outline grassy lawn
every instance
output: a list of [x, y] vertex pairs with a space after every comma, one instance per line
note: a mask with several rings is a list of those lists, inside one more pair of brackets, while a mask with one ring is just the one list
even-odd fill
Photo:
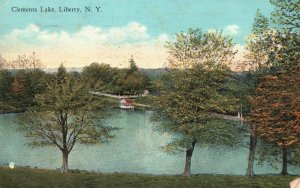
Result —
[[165, 187], [172, 188], [183, 188], [188, 187], [193, 188], [197, 187], [210, 188], [234, 188], [238, 187], [247, 188], [289, 188], [289, 182], [296, 178], [295, 176], [258, 176], [253, 178], [249, 178], [244, 176], [218, 175], [196, 175], [189, 177], [184, 177], [177, 175], [154, 175], [132, 174], [106, 174], [85, 172], [77, 173], [69, 173], [63, 174], [57, 171], [37, 169], [21, 168], [11, 169], [4, 167], [0, 167], [0, 188], [20, 188], [24, 187], [35, 188], [82, 188], [86, 187], [88, 188], [101, 187], [105, 188], [110, 187], [124, 187], [161, 188]]

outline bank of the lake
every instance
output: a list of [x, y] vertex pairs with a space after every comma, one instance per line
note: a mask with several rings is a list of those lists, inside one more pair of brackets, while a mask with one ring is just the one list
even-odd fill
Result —
[[39, 187], [48, 188], [58, 187], [71, 188], [82, 188], [101, 187], [105, 188], [112, 187], [120, 187], [124, 188], [129, 187], [165, 188], [190, 188], [194, 188], [198, 187], [203, 188], [255, 188], [289, 188], [289, 182], [296, 178], [295, 176], [257, 176], [253, 178], [249, 178], [244, 176], [224, 175], [194, 175], [190, 177], [185, 177], [177, 175], [153, 175], [131, 174], [108, 174], [103, 174], [87, 172], [81, 173], [69, 173], [63, 174], [59, 172], [50, 170], [20, 168], [12, 169], [0, 167], [0, 188], [14, 188], [18, 187], [27, 188], [35, 188]]

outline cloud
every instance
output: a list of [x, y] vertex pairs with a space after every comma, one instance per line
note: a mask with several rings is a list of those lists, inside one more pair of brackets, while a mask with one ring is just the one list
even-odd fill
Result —
[[167, 34], [163, 33], [164, 34], [160, 34], [157, 38], [157, 42], [162, 43], [166, 43], [164, 42], [170, 41], [169, 36]]
[[131, 41], [146, 40], [150, 38], [149, 34], [147, 32], [147, 27], [136, 22], [132, 22], [130, 23], [124, 27], [115, 27], [111, 28], [107, 34], [108, 34], [111, 40], [116, 40], [119, 42], [123, 42], [128, 40]]
[[0, 45], [0, 50], [3, 56], [10, 60], [14, 59], [21, 54], [31, 54], [34, 50], [47, 67], [56, 67], [62, 62], [67, 66], [83, 66], [88, 65], [93, 62], [105, 63], [109, 63], [113, 66], [123, 67], [127, 66], [129, 57], [133, 55], [138, 65], [139, 66], [148, 68], [161, 67], [165, 63], [166, 57], [166, 51], [163, 45], [169, 38], [167, 34], [163, 33], [155, 37], [151, 36], [148, 32], [147, 27], [137, 22], [131, 22], [126, 25], [118, 27], [113, 27], [105, 29], [91, 25], [87, 25], [72, 33], [61, 30], [53, 32], [44, 29], [34, 24], [29, 25], [23, 29], [14, 29], [8, 34], [0, 38], [3, 41]]
[[238, 25], [234, 24], [232, 25], [230, 25], [226, 26], [224, 30], [225, 32], [226, 33], [230, 35], [235, 35], [239, 34], [240, 27]]
[[18, 41], [29, 42], [28, 39], [31, 38], [31, 43], [38, 42], [38, 43], [51, 44], [68, 43], [72, 41], [81, 42], [83, 41], [88, 42], [96, 42], [102, 44], [109, 43], [113, 44], [129, 42], [129, 43], [147, 40], [151, 38], [147, 32], [147, 27], [139, 23], [135, 22], [129, 22], [126, 26], [120, 27], [114, 27], [104, 30], [102, 28], [89, 25], [83, 27], [78, 31], [74, 33], [68, 33], [64, 31], [56, 32], [50, 32], [43, 30], [38, 26], [34, 24], [32, 24], [21, 30], [17, 29], [13, 30], [6, 38], [7, 40], [14, 41]]

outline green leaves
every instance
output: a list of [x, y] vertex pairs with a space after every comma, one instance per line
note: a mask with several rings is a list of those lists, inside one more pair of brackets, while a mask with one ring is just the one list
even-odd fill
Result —
[[299, 34], [300, 24], [299, 19], [300, 21], [300, 9], [299, 0], [270, 0], [271, 3], [275, 6], [275, 10], [272, 14], [272, 20], [275, 24], [279, 24], [277, 26], [282, 29], [287, 30], [291, 32], [295, 32]]
[[259, 75], [265, 73], [267, 69], [271, 66], [271, 62], [269, 60], [269, 55], [271, 52], [273, 41], [274, 31], [270, 30], [268, 26], [268, 19], [264, 16], [257, 9], [257, 12], [255, 16], [251, 34], [247, 36], [246, 41], [247, 46], [246, 44], [247, 53], [245, 54], [246, 62], [246, 63], [251, 71], [253, 71]]
[[220, 143], [218, 144], [233, 145], [234, 140], [239, 138], [236, 135], [236, 127], [219, 123], [212, 118], [210, 113], [226, 113], [234, 111], [236, 107], [237, 100], [228, 94], [232, 89], [229, 84], [231, 72], [227, 66], [231, 61], [234, 54], [231, 38], [223, 36], [221, 32], [205, 33], [198, 29], [191, 29], [184, 33], [183, 32], [176, 34], [176, 41], [167, 43], [166, 47], [169, 49], [169, 66], [168, 73], [165, 77], [161, 94], [155, 98], [155, 105], [154, 103], [155, 112], [152, 119], [160, 123], [155, 129], [161, 132], [167, 132], [174, 135], [174, 139], [169, 144], [164, 147], [164, 150], [171, 153], [176, 153], [176, 151], [183, 151], [183, 149], [190, 148], [192, 143], [211, 144]]
[[48, 88], [45, 92], [35, 96], [35, 106], [27, 110], [20, 119], [20, 125], [19, 129], [25, 132], [27, 137], [31, 139], [31, 145], [36, 146], [55, 145], [60, 149], [69, 153], [77, 142], [86, 144], [105, 143], [114, 137], [111, 132], [118, 129], [104, 125], [104, 118], [111, 114], [107, 107], [105, 102], [101, 101], [100, 99], [96, 100], [93, 96], [88, 93], [88, 88], [86, 84], [80, 80], [71, 79], [62, 66], [60, 68], [56, 80], [47, 84]]
[[223, 35], [222, 32], [217, 31], [215, 32], [203, 32], [199, 28], [195, 29], [189, 29], [186, 33], [182, 32], [176, 34], [176, 42], [168, 42], [166, 45], [169, 55], [168, 59], [170, 68], [184, 69], [188, 69], [200, 64], [208, 68], [211, 68], [230, 64], [232, 60], [235, 53], [233, 50], [232, 38]]

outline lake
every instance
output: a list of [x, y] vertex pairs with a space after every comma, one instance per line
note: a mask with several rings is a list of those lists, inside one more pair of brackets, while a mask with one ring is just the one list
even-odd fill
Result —
[[[120, 110], [120, 118], [111, 118], [107, 120], [110, 125], [123, 128], [115, 132], [116, 136], [110, 143], [103, 145], [81, 145], [77, 144], [69, 156], [69, 169], [76, 169], [103, 172], [121, 172], [156, 174], [179, 174], [183, 171], [185, 155], [170, 155], [161, 151], [160, 147], [167, 143], [171, 136], [167, 134], [159, 134], [153, 130], [153, 123], [149, 120], [151, 115], [151, 111], [130, 111]], [[23, 134], [15, 131], [17, 126], [15, 120], [19, 114], [0, 114], [0, 165], [7, 165], [10, 161], [14, 162], [16, 166], [26, 166], [50, 169], [55, 169], [60, 168], [62, 159], [60, 150], [56, 147], [32, 148], [26, 145], [27, 141]], [[243, 147], [234, 149], [230, 148], [198, 146], [195, 149], [192, 160], [192, 173], [219, 174], [229, 174], [244, 175], [247, 167], [247, 161], [248, 149]], [[281, 169], [275, 169], [266, 165], [264, 166], [255, 166], [254, 173], [279, 173]], [[299, 174], [299, 168], [293, 168], [289, 166], [289, 172]]]

